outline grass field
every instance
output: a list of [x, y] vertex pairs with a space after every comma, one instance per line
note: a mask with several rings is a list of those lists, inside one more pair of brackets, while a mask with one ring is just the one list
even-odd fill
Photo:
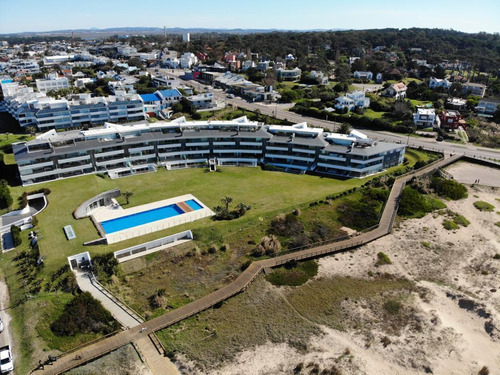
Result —
[[341, 308], [342, 302], [350, 300], [366, 303], [378, 316], [383, 316], [382, 307], [390, 298], [405, 299], [413, 288], [410, 282], [402, 280], [384, 279], [362, 280], [350, 278], [323, 278], [311, 281], [299, 287], [275, 288], [268, 283], [260, 276], [245, 292], [224, 303], [220, 308], [209, 310], [157, 333], [169, 353], [182, 353], [203, 368], [211, 368], [232, 358], [237, 352], [270, 342], [277, 343], [284, 342], [300, 350], [306, 348], [310, 337], [319, 333], [322, 325], [340, 329], [345, 329], [355, 324], [349, 320], [349, 311]]

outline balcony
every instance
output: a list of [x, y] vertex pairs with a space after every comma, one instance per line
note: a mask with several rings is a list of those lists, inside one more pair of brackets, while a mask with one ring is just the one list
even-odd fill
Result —
[[122, 149], [118, 150], [115, 150], [104, 152], [94, 154], [95, 157], [98, 158], [102, 158], [115, 155], [119, 155], [124, 153], [124, 150]]
[[90, 159], [90, 155], [82, 155], [84, 156], [73, 157], [64, 159], [60, 159], [58, 160], [58, 164], [71, 163], [86, 160]]

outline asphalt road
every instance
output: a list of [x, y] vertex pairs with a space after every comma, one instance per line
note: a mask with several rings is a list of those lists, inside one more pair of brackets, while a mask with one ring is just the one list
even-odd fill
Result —
[[[432, 138], [426, 138], [395, 133], [356, 128], [371, 138], [379, 140], [405, 144], [415, 147], [422, 147], [448, 153], [460, 154], [468, 156], [481, 157], [496, 160], [500, 160], [500, 150], [480, 147], [470, 144], [466, 145], [443, 141], [439, 142]], [[266, 104], [258, 102], [251, 103], [239, 97], [233, 99], [229, 99], [224, 91], [215, 89], [211, 89], [216, 100], [222, 100], [228, 105], [234, 105], [252, 111], [259, 110], [261, 114], [267, 115], [287, 120], [294, 123], [300, 123], [305, 122], [312, 127], [321, 127], [336, 132], [341, 124], [337, 122], [329, 121], [304, 116], [285, 110], [282, 106], [274, 104]], [[194, 88], [200, 92], [207, 92], [204, 88], [208, 85], [199, 83], [193, 80], [187, 81], [182, 80], [182, 82]], [[160, 69], [161, 74], [177, 77], [183, 75], [184, 71], [179, 69], [173, 71], [170, 69]], [[152, 69], [149, 69], [152, 74], [159, 74]]]

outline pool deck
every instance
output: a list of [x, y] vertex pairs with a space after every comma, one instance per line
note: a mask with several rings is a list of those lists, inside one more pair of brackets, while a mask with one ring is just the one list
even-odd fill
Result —
[[[188, 194], [125, 209], [121, 209], [115, 205], [111, 206], [101, 207], [94, 211], [91, 217], [101, 235], [107, 239], [108, 244], [114, 243], [172, 227], [189, 222], [208, 217], [213, 216], [215, 213], [192, 194]], [[131, 228], [111, 233], [105, 233], [100, 223], [106, 221], [170, 205], [175, 203], [184, 213], [179, 215], [141, 225]], [[203, 208], [194, 210], [185, 203], [183, 203], [192, 199], [196, 200]]]

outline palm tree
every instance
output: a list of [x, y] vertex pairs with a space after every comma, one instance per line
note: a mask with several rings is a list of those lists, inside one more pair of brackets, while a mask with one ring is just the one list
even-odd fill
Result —
[[225, 197], [221, 199], [221, 201], [224, 205], [225, 203], [225, 209], [227, 213], [229, 210], [229, 205], [233, 200], [234, 199], [228, 196], [225, 196]]
[[127, 206], [129, 204], [129, 200], [134, 194], [134, 193], [130, 191], [126, 191], [121, 194], [124, 196], [124, 197], [126, 201]]
[[243, 216], [245, 213], [247, 209], [247, 206], [243, 203], [239, 203], [236, 208], [240, 216]]

